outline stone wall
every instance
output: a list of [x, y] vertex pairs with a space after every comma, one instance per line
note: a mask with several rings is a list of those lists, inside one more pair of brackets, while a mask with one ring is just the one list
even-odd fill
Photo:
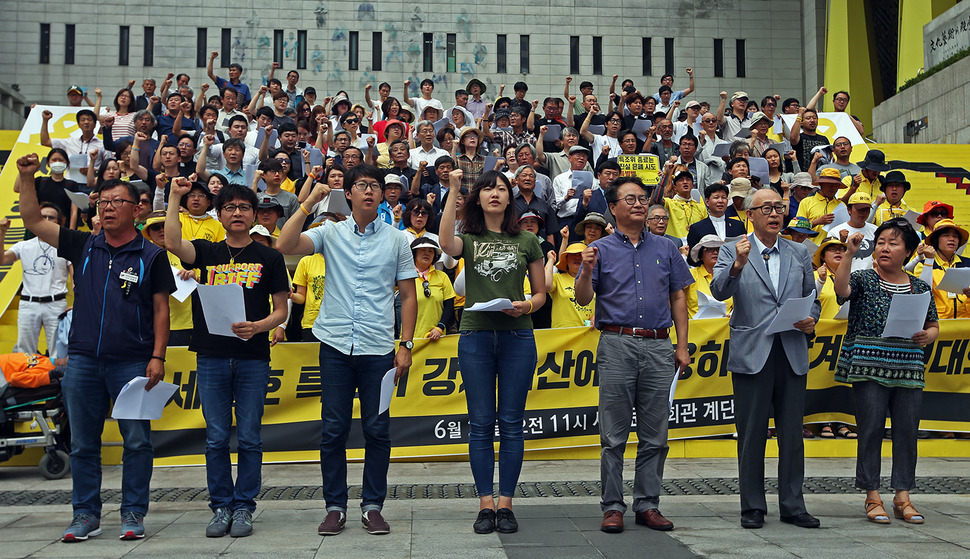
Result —
[[[906, 89], [880, 104], [873, 111], [873, 138], [881, 143], [957, 143], [970, 144], [970, 109], [967, 104], [970, 97], [970, 56]], [[927, 126], [910, 139], [906, 138], [905, 130], [907, 122], [927, 118]]]

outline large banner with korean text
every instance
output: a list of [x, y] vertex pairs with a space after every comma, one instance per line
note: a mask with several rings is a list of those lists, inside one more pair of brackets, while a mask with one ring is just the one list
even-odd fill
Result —
[[[536, 330], [538, 362], [523, 425], [527, 451], [598, 447], [596, 351], [599, 333], [593, 329]], [[390, 408], [393, 458], [445, 459], [467, 455], [467, 423], [465, 396], [456, 352], [458, 336], [446, 336], [435, 342], [417, 340], [410, 373], [398, 383]], [[294, 343], [273, 348], [272, 370], [263, 423], [265, 462], [313, 460], [319, 459], [320, 415], [320, 379], [317, 344]], [[729, 435], [735, 431], [731, 378], [725, 364], [730, 347], [727, 319], [690, 321], [691, 366], [681, 374], [669, 418], [670, 439]], [[921, 427], [928, 430], [970, 431], [970, 320], [943, 320], [940, 338], [928, 351], [927, 376]], [[197, 389], [194, 355], [181, 348], [170, 349], [165, 378], [180, 388], [161, 419], [152, 423], [157, 465], [204, 464], [204, 424]], [[833, 382], [834, 369], [845, 328], [845, 321], [822, 320], [811, 347], [806, 412], [806, 422], [840, 421], [854, 423], [851, 387]], [[348, 444], [349, 459], [363, 458], [363, 438], [356, 418]], [[631, 430], [631, 441], [635, 440], [635, 418]]]

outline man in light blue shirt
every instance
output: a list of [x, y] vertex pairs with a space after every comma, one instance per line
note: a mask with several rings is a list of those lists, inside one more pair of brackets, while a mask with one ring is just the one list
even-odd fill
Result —
[[[378, 218], [378, 208], [383, 198], [384, 174], [375, 167], [361, 163], [346, 173], [344, 192], [352, 211], [351, 218], [339, 223], [332, 223], [300, 233], [308, 212], [306, 206], [312, 207], [331, 192], [326, 184], [318, 183], [298, 211], [289, 219], [280, 233], [276, 248], [285, 254], [323, 253], [327, 265], [327, 284], [319, 315], [312, 328], [313, 333], [320, 341], [320, 362], [322, 393], [321, 467], [323, 480], [322, 488], [328, 513], [318, 530], [319, 535], [337, 535], [345, 524], [348, 498], [346, 456], [346, 443], [350, 430], [355, 391], [359, 397], [365, 449], [361, 510], [363, 527], [371, 534], [387, 534], [390, 528], [380, 513], [387, 493], [387, 473], [390, 455], [389, 414], [379, 412], [381, 379], [389, 369], [396, 368], [395, 382], [410, 369], [417, 307], [415, 281], [417, 274], [407, 239], [402, 232]], [[394, 288], [396, 284], [401, 298], [401, 344], [394, 355]]]

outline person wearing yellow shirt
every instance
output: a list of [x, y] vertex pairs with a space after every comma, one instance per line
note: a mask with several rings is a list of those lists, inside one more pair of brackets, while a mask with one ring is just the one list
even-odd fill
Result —
[[[942, 290], [936, 288], [949, 268], [970, 268], [970, 258], [965, 258], [956, 254], [957, 249], [966, 244], [970, 235], [967, 230], [959, 226], [952, 219], [945, 219], [936, 223], [933, 230], [926, 239], [927, 244], [935, 250], [935, 257], [932, 264], [932, 276], [933, 296], [940, 319], [970, 318], [970, 287], [963, 289], [961, 293], [954, 293]], [[923, 273], [924, 262], [916, 266], [915, 274], [919, 276]]]
[[454, 310], [454, 300], [456, 295], [449, 278], [444, 272], [433, 267], [442, 254], [438, 243], [427, 237], [417, 237], [410, 245], [418, 277], [414, 278], [416, 286], [418, 307], [415, 328], [415, 337], [423, 337], [435, 341], [445, 334], [447, 324], [451, 321]]
[[807, 239], [816, 237], [819, 233], [811, 229], [810, 223], [805, 217], [797, 216], [789, 221], [788, 225], [781, 232], [782, 235], [797, 243], [801, 244]]
[[[699, 312], [698, 290], [713, 298], [710, 287], [713, 277], [713, 270], [717, 261], [720, 247], [724, 242], [718, 235], [705, 235], [700, 241], [691, 248], [689, 263], [694, 264], [690, 272], [695, 282], [685, 288], [689, 318], [693, 318]], [[729, 298], [724, 301], [726, 305], [726, 312], [730, 315], [733, 309], [733, 298]]]
[[842, 262], [847, 249], [846, 244], [838, 239], [829, 237], [820, 244], [813, 257], [813, 263], [816, 269], [815, 274], [817, 298], [821, 305], [820, 319], [833, 319], [841, 308], [837, 301], [834, 286], [835, 273]]
[[741, 177], [736, 177], [730, 183], [729, 197], [731, 204], [727, 208], [724, 214], [725, 217], [736, 220], [744, 225], [746, 233], [750, 234], [753, 230], [753, 225], [747, 218], [747, 213], [744, 207], [744, 201], [747, 196], [752, 190], [752, 186], [749, 179]]
[[876, 199], [875, 210], [872, 217], [872, 223], [878, 227], [884, 222], [897, 217], [904, 217], [909, 210], [908, 206], [903, 199], [905, 193], [909, 191], [911, 186], [901, 171], [893, 170], [886, 174], [881, 180], [880, 189], [882, 193]]
[[706, 206], [702, 203], [691, 198], [691, 192], [694, 188], [693, 174], [689, 170], [685, 169], [676, 174], [673, 181], [673, 196], [665, 197], [663, 201], [669, 216], [669, 222], [667, 234], [682, 239], [686, 239], [691, 225], [708, 217]]
[[854, 193], [861, 192], [868, 194], [874, 200], [877, 196], [876, 191], [881, 190], [882, 180], [879, 174], [890, 170], [890, 165], [886, 162], [884, 153], [880, 150], [873, 149], [868, 151], [863, 161], [857, 164], [862, 171], [850, 177], [845, 177], [842, 181], [845, 188], [838, 193], [838, 198], [844, 202]]
[[304, 304], [304, 309], [301, 323], [302, 333], [302, 342], [321, 342], [312, 334], [312, 327], [320, 312], [324, 294], [326, 274], [326, 263], [322, 253], [316, 253], [305, 256], [300, 259], [293, 277], [293, 283], [295, 290], [291, 297], [293, 304]]
[[[562, 253], [557, 263], [554, 252], [550, 251], [545, 265], [546, 287], [553, 301], [551, 328], [562, 328], [592, 326], [595, 298], [586, 305], [580, 305], [576, 302], [575, 291], [575, 282], [582, 260], [582, 252], [587, 246], [584, 242], [570, 244]], [[554, 268], [558, 269], [560, 273], [554, 273]]]
[[183, 238], [189, 241], [201, 239], [213, 242], [219, 242], [225, 239], [225, 229], [219, 221], [207, 213], [213, 196], [205, 183], [193, 182], [190, 191], [181, 199], [181, 205], [188, 211], [179, 213], [179, 218]]
[[[170, 332], [168, 346], [188, 346], [191, 340], [192, 326], [192, 303], [190, 297], [181, 302], [170, 296], [169, 300]], [[164, 248], [164, 224], [166, 212], [162, 210], [153, 212], [148, 216], [145, 226], [140, 233], [153, 244]], [[179, 277], [186, 279], [193, 277], [193, 271], [184, 269], [180, 259], [171, 252], [166, 252], [170, 265], [179, 270]]]
[[[813, 184], [819, 187], [818, 191], [810, 197], [802, 200], [799, 205], [799, 214], [806, 217], [812, 225], [812, 229], [820, 233], [825, 233], [824, 227], [833, 223], [835, 210], [840, 206], [844, 206], [843, 202], [836, 197], [841, 183], [839, 170], [832, 168], [821, 170], [818, 177]], [[820, 241], [822, 237], [816, 237]]]

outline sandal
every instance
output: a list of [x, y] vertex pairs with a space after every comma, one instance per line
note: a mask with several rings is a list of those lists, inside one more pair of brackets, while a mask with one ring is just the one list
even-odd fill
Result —
[[819, 436], [822, 438], [831, 439], [835, 438], [835, 433], [832, 431], [832, 427], [829, 425], [825, 425], [820, 429]]
[[857, 439], [859, 435], [855, 432], [851, 431], [848, 427], [844, 425], [838, 429], [838, 436], [843, 438], [850, 439]]
[[867, 499], [865, 502], [865, 511], [869, 521], [880, 524], [889, 524], [891, 521], [884, 507], [883, 501], [879, 500], [871, 500]]
[[[907, 523], [914, 524], [923, 524], [924, 518], [915, 508], [910, 501], [899, 503], [894, 500], [893, 503], [893, 509], [895, 517], [903, 520]], [[911, 510], [913, 512], [906, 513], [907, 509]]]

